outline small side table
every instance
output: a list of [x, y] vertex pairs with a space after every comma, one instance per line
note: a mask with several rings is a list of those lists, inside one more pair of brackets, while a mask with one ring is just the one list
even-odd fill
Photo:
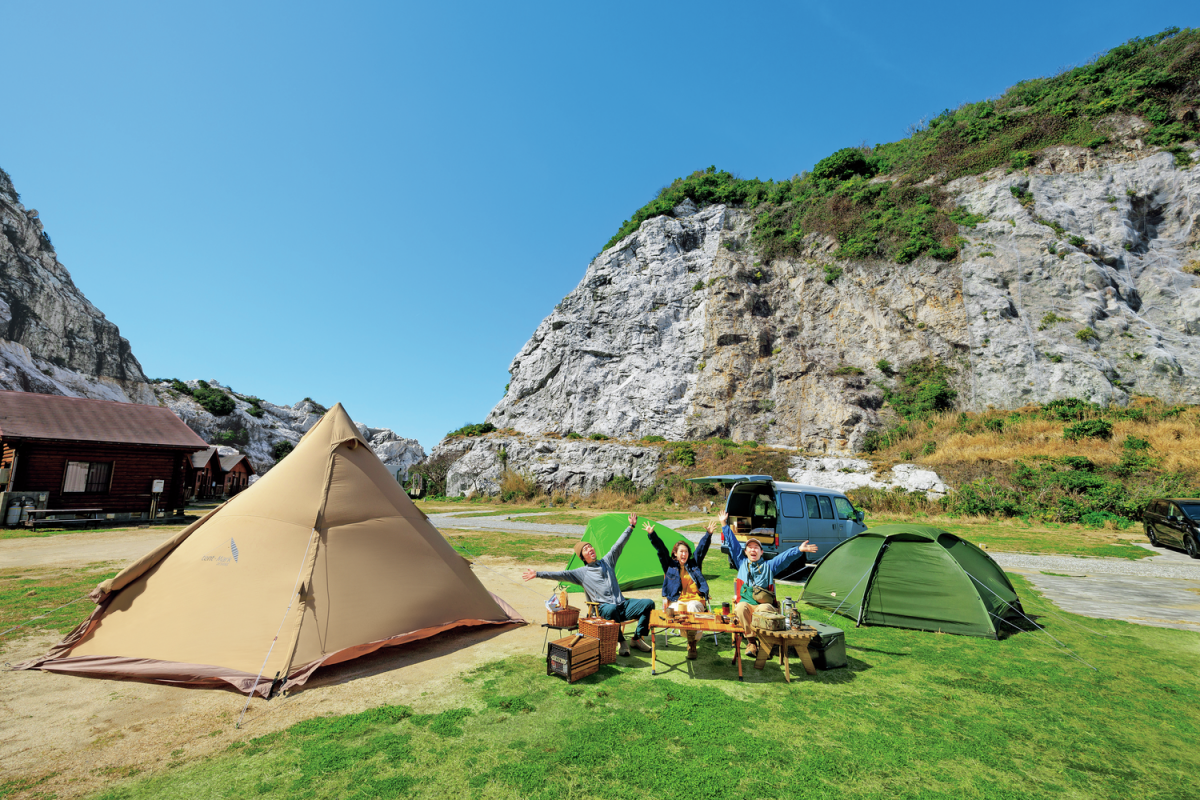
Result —
[[753, 631], [759, 645], [754, 668], [762, 670], [774, 646], [778, 646], [786, 681], [791, 683], [788, 651], [793, 648], [799, 656], [807, 674], [814, 675], [817, 671], [808, 652], [808, 644], [818, 633], [813, 627], [805, 626], [798, 630], [769, 631], [754, 627]]

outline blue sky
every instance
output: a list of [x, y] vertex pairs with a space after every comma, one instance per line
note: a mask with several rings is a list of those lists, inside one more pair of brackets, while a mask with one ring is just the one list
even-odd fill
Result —
[[841, 146], [901, 139], [910, 124], [948, 107], [997, 95], [1019, 80], [1056, 73], [1131, 38], [1200, 23], [1195, 3], [1095, 1], [1086, 4], [694, 3], [256, 3], [4, 2], [0, 14], [6, 78], [0, 159], [29, 208], [36, 208], [77, 286], [119, 327], [150, 377], [208, 378], [277, 403], [342, 401], [355, 419], [434, 445], [448, 430], [483, 419], [502, 395], [511, 359], [623, 221], [671, 180], [711, 164], [746, 178], [790, 177]]

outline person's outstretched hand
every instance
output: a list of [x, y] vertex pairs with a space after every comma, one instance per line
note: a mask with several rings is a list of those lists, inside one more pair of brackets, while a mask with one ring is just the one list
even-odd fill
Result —
[[637, 521], [638, 521], [638, 517], [636, 513], [631, 513], [628, 518], [629, 526], [632, 527], [636, 527]]
[[531, 569], [526, 569], [522, 574], [523, 580], [528, 581], [534, 579], [536, 576], [536, 572]]
[[650, 521], [645, 521], [643, 528], [648, 535], [654, 533], [654, 524]]
[[722, 526], [726, 525], [729, 515], [726, 510], [722, 509], [723, 510], [719, 511], [717, 516], [718, 520]]
[[818, 546], [814, 544], [810, 544], [808, 540], [805, 540], [798, 548], [801, 552], [814, 553], [818, 551]]
[[706, 526], [706, 531], [710, 534], [715, 534], [718, 527], [718, 522], [715, 520], [710, 520]]

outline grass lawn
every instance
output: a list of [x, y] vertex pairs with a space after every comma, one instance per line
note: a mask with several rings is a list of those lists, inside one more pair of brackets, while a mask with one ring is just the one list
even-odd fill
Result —
[[[847, 632], [849, 666], [785, 684], [774, 661], [761, 673], [746, 664], [747, 682], [734, 681], [727, 638], [717, 650], [707, 637], [695, 662], [684, 660], [681, 639], [660, 653], [666, 673], [651, 677], [648, 656], [625, 659], [573, 685], [544, 675], [544, 660], [535, 653], [494, 662], [462, 676], [457, 690], [420, 707], [384, 706], [356, 715], [313, 718], [280, 732], [232, 744], [226, 753], [113, 785], [100, 796], [106, 800], [161, 797], [240, 797], [293, 798], [481, 796], [527, 800], [572, 797], [647, 799], [691, 794], [707, 798], [779, 797], [1060, 798], [1190, 797], [1200, 793], [1200, 703], [1194, 679], [1200, 634], [1076, 617], [1060, 612], [1017, 577], [1013, 578], [1027, 610], [1098, 672], [1056, 649], [1044, 633], [1022, 633], [1001, 641], [882, 628], [854, 629], [851, 621], [835, 618]], [[731, 573], [722, 568], [712, 574], [714, 596], [732, 594]]]
[[455, 550], [469, 559], [484, 556], [516, 559], [537, 564], [552, 563], [561, 559], [565, 565], [576, 539], [542, 534], [522, 534], [515, 532], [481, 531], [460, 532], [454, 531], [442, 531]]
[[[101, 563], [79, 568], [7, 568], [0, 571], [0, 647], [6, 642], [27, 635], [40, 628], [56, 630], [64, 634], [81, 622], [94, 610], [95, 605], [85, 597], [62, 608], [58, 608], [88, 593], [100, 582], [116, 575], [120, 570], [111, 564]], [[51, 611], [52, 613], [34, 623], [6, 633], [8, 629]], [[0, 798], [5, 797], [0, 787]]]
[[0, 528], [0, 540], [31, 538], [40, 538], [64, 534], [79, 533], [107, 533], [128, 532], [138, 530], [151, 530], [172, 533], [183, 529], [187, 525], [155, 525], [151, 527], [132, 526], [118, 527], [90, 528], [69, 527], [65, 528], [38, 528], [34, 529], [18, 528]]

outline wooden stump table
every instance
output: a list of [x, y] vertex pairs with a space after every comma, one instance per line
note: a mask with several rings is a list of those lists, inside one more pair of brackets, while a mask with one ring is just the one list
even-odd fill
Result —
[[758, 650], [754, 667], [762, 671], [774, 646], [779, 646], [781, 661], [787, 682], [791, 682], [788, 650], [795, 649], [808, 675], [814, 675], [817, 671], [808, 652], [808, 642], [818, 634], [813, 627], [803, 626], [798, 630], [769, 631], [756, 627], [752, 628], [758, 641]]

